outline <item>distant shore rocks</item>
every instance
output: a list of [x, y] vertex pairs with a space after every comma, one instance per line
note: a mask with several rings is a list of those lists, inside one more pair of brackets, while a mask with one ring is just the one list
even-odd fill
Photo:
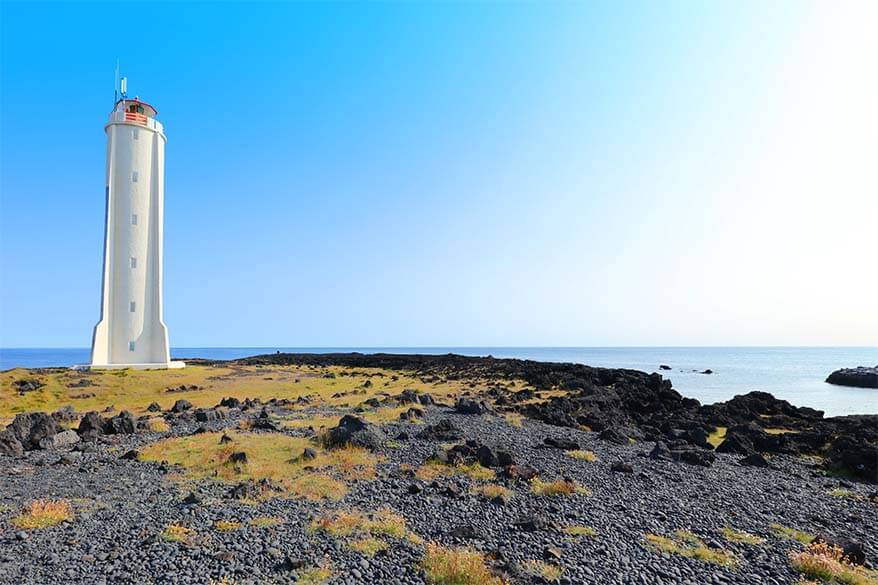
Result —
[[878, 364], [874, 367], [867, 367], [845, 368], [834, 371], [827, 377], [826, 382], [831, 384], [845, 386], [865, 388], [878, 388]]

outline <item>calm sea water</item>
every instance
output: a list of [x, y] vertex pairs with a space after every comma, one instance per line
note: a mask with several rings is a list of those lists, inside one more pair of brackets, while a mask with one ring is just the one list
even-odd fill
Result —
[[[703, 404], [723, 401], [752, 390], [767, 391], [796, 405], [813, 407], [825, 411], [828, 416], [858, 413], [878, 414], [878, 389], [859, 389], [829, 385], [824, 382], [827, 375], [836, 368], [878, 364], [878, 347], [866, 348], [722, 348], [716, 347], [622, 348], [541, 348], [447, 347], [422, 348], [173, 348], [172, 357], [182, 359], [195, 357], [229, 359], [279, 351], [318, 353], [333, 352], [444, 353], [529, 359], [544, 361], [583, 363], [594, 366], [630, 368], [651, 372], [657, 371], [661, 363], [672, 367], [672, 371], [662, 372], [681, 394], [699, 399]], [[0, 370], [21, 367], [69, 366], [89, 362], [89, 349], [0, 349]], [[711, 375], [695, 373], [709, 368], [715, 373]]]

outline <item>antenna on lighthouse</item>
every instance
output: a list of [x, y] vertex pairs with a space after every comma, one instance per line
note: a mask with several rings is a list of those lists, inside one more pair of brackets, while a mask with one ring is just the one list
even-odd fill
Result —
[[127, 77], [122, 77], [120, 81], [120, 92], [122, 99], [126, 99], [127, 97]]
[[114, 106], [118, 99], [119, 77], [119, 61], [117, 58], [114, 74]]

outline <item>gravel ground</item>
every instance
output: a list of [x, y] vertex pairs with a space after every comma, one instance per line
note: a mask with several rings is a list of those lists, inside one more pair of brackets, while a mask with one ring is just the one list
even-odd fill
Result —
[[[478, 550], [498, 559], [496, 564], [515, 568], [518, 562], [559, 553], [551, 562], [564, 568], [560, 583], [717, 583], [797, 583], [798, 575], [789, 567], [788, 554], [802, 545], [777, 537], [769, 527], [773, 523], [865, 542], [868, 565], [874, 563], [878, 505], [866, 499], [835, 498], [827, 493], [841, 483], [801, 460], [776, 456], [770, 469], [741, 467], [734, 456], [719, 454], [712, 468], [648, 459], [652, 442], [620, 446], [597, 439], [597, 434], [553, 427], [526, 418], [520, 429], [493, 415], [459, 415], [441, 406], [426, 407], [426, 424], [449, 418], [465, 438], [510, 451], [516, 462], [534, 466], [546, 480], [567, 477], [591, 489], [592, 495], [542, 497], [532, 494], [526, 484], [509, 484], [516, 494], [503, 506], [471, 493], [479, 482], [463, 476], [440, 480], [440, 487], [413, 479], [400, 464], [421, 465], [440, 444], [415, 438], [424, 424], [398, 423], [382, 427], [392, 437], [405, 430], [412, 438], [381, 450], [386, 457], [376, 480], [349, 482], [350, 492], [339, 502], [320, 504], [279, 498], [251, 505], [228, 498], [228, 486], [206, 481], [184, 486], [173, 479], [177, 470], [159, 464], [121, 459], [121, 454], [161, 438], [155, 433], [115, 436], [84, 453], [32, 451], [19, 458], [0, 457], [0, 584], [199, 583], [295, 583], [298, 574], [284, 565], [285, 559], [302, 560], [308, 565], [332, 563], [332, 583], [425, 583], [419, 565], [424, 546], [394, 539], [386, 552], [368, 558], [328, 535], [308, 532], [308, 523], [315, 516], [342, 509], [373, 511], [388, 506], [405, 517], [410, 529], [426, 540]], [[680, 556], [655, 552], [645, 545], [644, 532], [668, 535], [679, 529], [688, 530], [740, 558], [736, 567], [723, 567]], [[47, 530], [21, 531], [9, 522], [18, 510], [37, 497], [71, 499], [76, 513], [72, 521]], [[542, 447], [545, 437], [570, 438], [597, 455], [598, 462], [577, 461], [558, 449]], [[191, 545], [169, 542], [158, 536], [167, 525], [177, 522], [198, 533]], [[766, 538], [763, 545], [733, 544], [722, 538], [721, 529], [728, 526]], [[558, 529], [572, 524], [594, 527], [598, 536], [576, 540]], [[278, 516], [285, 521], [274, 527], [258, 528], [246, 522], [259, 516]], [[241, 530], [219, 533], [212, 525], [222, 519], [242, 521]], [[532, 516], [546, 523], [536, 531], [524, 531], [514, 523]], [[633, 473], [611, 472], [611, 464], [620, 460], [633, 465]], [[864, 497], [871, 491], [867, 484], [840, 484]], [[171, 434], [189, 434], [198, 424], [182, 421]], [[237, 415], [210, 425], [213, 429], [236, 425]], [[444, 495], [449, 482], [462, 488], [459, 497]], [[462, 526], [473, 529], [465, 538], [451, 534]], [[182, 503], [191, 490], [201, 502]], [[423, 491], [410, 493], [411, 484], [418, 484]], [[513, 581], [526, 582], [512, 570]]]

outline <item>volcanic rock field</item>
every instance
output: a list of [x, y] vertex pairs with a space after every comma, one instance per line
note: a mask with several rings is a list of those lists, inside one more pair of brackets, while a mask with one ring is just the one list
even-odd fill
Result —
[[680, 396], [660, 374], [512, 360], [439, 356], [273, 354], [229, 362], [198, 360], [179, 371], [11, 370], [0, 374], [0, 504], [0, 584], [196, 583], [200, 584], [363, 583], [463, 585], [515, 583], [764, 584], [832, 582], [866, 585], [878, 583], [878, 416], [827, 417], [756, 392], [710, 407]]

